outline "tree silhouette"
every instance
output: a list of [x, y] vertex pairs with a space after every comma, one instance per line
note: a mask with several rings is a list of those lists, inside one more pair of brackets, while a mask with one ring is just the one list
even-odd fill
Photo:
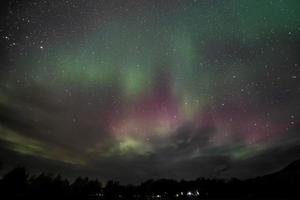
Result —
[[79, 177], [71, 184], [71, 189], [72, 197], [75, 199], [83, 199], [84, 197], [95, 198], [99, 195], [102, 191], [101, 183], [97, 180], [89, 180], [86, 176], [85, 178]]
[[149, 180], [145, 181], [138, 185], [121, 185], [116, 181], [110, 180], [104, 186], [97, 180], [91, 180], [88, 178], [79, 177], [71, 184], [65, 179], [58, 175], [42, 173], [38, 175], [29, 176], [25, 168], [18, 167], [7, 173], [0, 181], [0, 199], [23, 199], [38, 200], [43, 199], [47, 200], [60, 199], [66, 199], [79, 200], [83, 199], [92, 200], [148, 200], [152, 199], [161, 200], [171, 200], [175, 199], [179, 200], [212, 199], [300, 199], [298, 188], [300, 184], [300, 173], [298, 168], [300, 161], [298, 163], [294, 163], [290, 166], [278, 172], [261, 177], [245, 180], [241, 180], [234, 178], [230, 179], [200, 178], [188, 181], [184, 180], [178, 181], [170, 179]]
[[25, 168], [21, 167], [18, 167], [9, 172], [2, 178], [0, 186], [1, 186], [1, 192], [3, 196], [7, 196], [20, 197], [24, 196], [26, 191], [28, 188], [28, 183], [27, 178], [28, 180], [28, 175]]
[[104, 189], [104, 195], [105, 199], [119, 199], [117, 198], [121, 197], [120, 186], [119, 182], [111, 180], [109, 181], [108, 181]]

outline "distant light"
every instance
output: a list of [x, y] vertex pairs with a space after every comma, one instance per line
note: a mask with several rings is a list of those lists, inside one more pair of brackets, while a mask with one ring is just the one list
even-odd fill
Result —
[[40, 46], [40, 49], [44, 49], [44, 47], [42, 46]]
[[188, 193], [187, 191], [187, 195], [190, 196], [192, 195], [192, 192], [189, 191]]

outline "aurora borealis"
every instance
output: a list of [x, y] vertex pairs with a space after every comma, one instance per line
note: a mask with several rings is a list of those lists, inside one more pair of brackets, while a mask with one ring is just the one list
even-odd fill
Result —
[[300, 4], [298, 0], [250, 0], [166, 0], [162, 1], [154, 0], [35, 0], [21, 1], [1, 1], [0, 40], [0, 157], [4, 170], [15, 165], [23, 165], [34, 171], [55, 171], [69, 176], [86, 175], [106, 180], [112, 178], [127, 182], [131, 182], [160, 177], [189, 179], [201, 176], [218, 177], [250, 177], [271, 172], [300, 157], [300, 130], [299, 126], [300, 104], [300, 62], [299, 58], [300, 44]]

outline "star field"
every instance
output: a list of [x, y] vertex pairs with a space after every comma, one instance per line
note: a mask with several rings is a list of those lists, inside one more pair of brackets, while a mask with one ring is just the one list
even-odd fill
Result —
[[190, 179], [200, 176], [240, 177], [244, 178], [271, 172], [300, 156], [299, 118], [300, 112], [300, 69], [299, 65], [300, 35], [300, 3], [296, 0], [235, 1], [167, 0], [163, 1], [69, 0], [39, 0], [21, 1], [14, 0], [1, 2], [0, 39], [0, 157], [5, 170], [17, 164], [28, 166], [32, 171], [48, 170], [74, 176], [80, 174], [107, 179], [113, 178], [129, 182], [151, 178], [165, 177]]

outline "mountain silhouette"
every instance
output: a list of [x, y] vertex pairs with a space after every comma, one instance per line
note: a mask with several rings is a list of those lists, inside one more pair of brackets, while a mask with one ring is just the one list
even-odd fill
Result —
[[293, 162], [287, 166], [282, 170], [279, 172], [291, 172], [299, 174], [300, 170], [300, 159], [297, 160]]
[[275, 181], [281, 181], [282, 183], [294, 181], [296, 182], [300, 182], [300, 159], [299, 159], [295, 161], [287, 165], [287, 166], [280, 170], [276, 172], [266, 175], [258, 178], [262, 179], [269, 179]]
[[246, 189], [248, 195], [252, 197], [251, 199], [269, 198], [276, 199], [300, 199], [299, 187], [300, 183], [300, 158], [280, 170], [276, 172], [259, 177], [255, 178], [249, 179], [244, 182], [250, 189]]

